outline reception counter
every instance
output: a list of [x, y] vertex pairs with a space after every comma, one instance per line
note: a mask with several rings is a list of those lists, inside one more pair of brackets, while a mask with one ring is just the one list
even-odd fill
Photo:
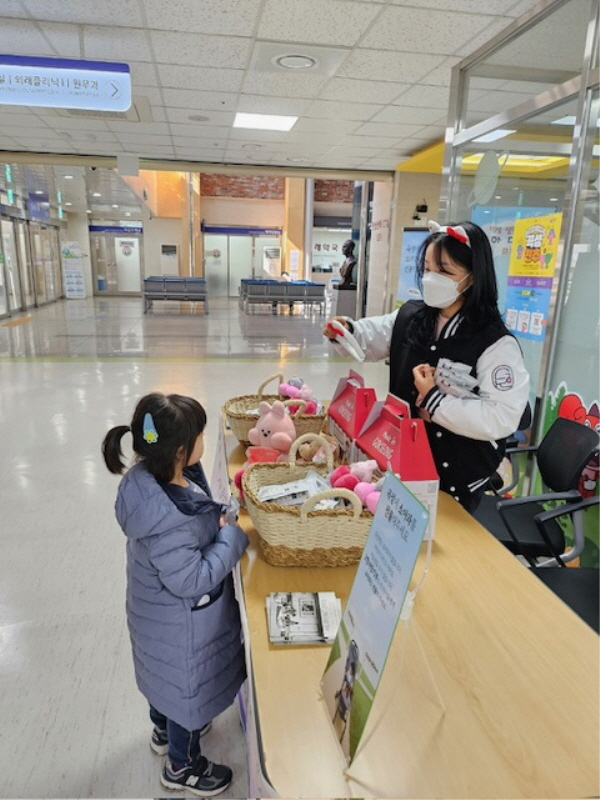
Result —
[[[266, 631], [265, 598], [271, 591], [335, 591], [345, 605], [356, 567], [311, 569], [272, 567], [263, 560], [251, 521], [244, 513], [240, 519], [252, 541], [240, 567], [251, 659], [258, 752], [253, 754], [279, 797], [472, 798], [580, 798], [598, 796], [599, 645], [598, 636], [449, 496], [441, 493], [429, 572], [416, 599], [412, 617], [398, 626], [365, 735], [354, 763], [347, 769], [320, 696], [320, 682], [328, 656], [328, 647], [271, 646]], [[230, 468], [236, 469], [243, 461], [243, 448], [231, 447]], [[426, 550], [424, 545], [414, 575], [422, 570]]]

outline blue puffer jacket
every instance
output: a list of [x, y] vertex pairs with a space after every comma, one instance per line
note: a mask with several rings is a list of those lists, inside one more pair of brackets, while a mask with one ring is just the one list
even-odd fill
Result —
[[[191, 497], [190, 491], [171, 485], [161, 485], [141, 463], [131, 468], [121, 480], [115, 506], [117, 519], [127, 538], [127, 615], [138, 687], [150, 704], [167, 717], [188, 730], [199, 729], [231, 704], [246, 675], [238, 604], [234, 595], [231, 571], [247, 547], [248, 539], [240, 527], [229, 525], [219, 528], [222, 506], [200, 493]], [[184, 473], [210, 495], [202, 469], [200, 465], [187, 469]]]

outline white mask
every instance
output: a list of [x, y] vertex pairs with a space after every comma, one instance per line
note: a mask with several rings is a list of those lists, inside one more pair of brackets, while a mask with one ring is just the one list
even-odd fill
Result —
[[460, 296], [462, 292], [458, 290], [458, 286], [468, 275], [463, 276], [461, 280], [457, 282], [446, 276], [439, 273], [431, 272], [426, 272], [422, 277], [423, 298], [426, 305], [435, 308], [445, 309], [452, 305]]

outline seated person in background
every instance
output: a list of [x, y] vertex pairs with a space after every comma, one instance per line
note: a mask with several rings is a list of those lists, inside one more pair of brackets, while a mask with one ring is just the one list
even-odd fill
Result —
[[280, 277], [280, 281], [287, 282], [291, 282], [291, 278], [288, 272], [284, 271], [282, 271]]

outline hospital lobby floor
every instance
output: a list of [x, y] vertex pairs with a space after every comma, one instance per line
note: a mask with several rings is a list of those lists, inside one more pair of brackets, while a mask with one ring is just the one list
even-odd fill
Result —
[[[154, 798], [165, 794], [159, 780], [161, 761], [148, 747], [151, 728], [144, 699], [135, 686], [124, 607], [125, 540], [113, 516], [118, 477], [107, 472], [100, 453], [100, 441], [111, 426], [129, 423], [136, 401], [151, 390], [193, 395], [206, 407], [208, 418], [204, 464], [209, 476], [215, 455], [221, 406], [231, 396], [256, 393], [259, 384], [272, 374], [301, 375], [323, 401], [331, 398], [339, 379], [355, 368], [382, 397], [386, 391], [388, 367], [383, 363], [362, 364], [338, 357], [320, 333], [327, 315], [284, 310], [273, 316], [267, 307], [245, 313], [234, 299], [212, 299], [209, 315], [178, 304], [156, 303], [152, 313], [144, 314], [140, 297], [65, 300], [0, 321], [0, 487], [1, 510], [0, 701], [3, 722], [0, 731], [0, 798]], [[217, 719], [202, 743], [207, 757], [231, 765], [235, 778], [226, 797], [247, 798], [246, 747], [235, 705]]]

